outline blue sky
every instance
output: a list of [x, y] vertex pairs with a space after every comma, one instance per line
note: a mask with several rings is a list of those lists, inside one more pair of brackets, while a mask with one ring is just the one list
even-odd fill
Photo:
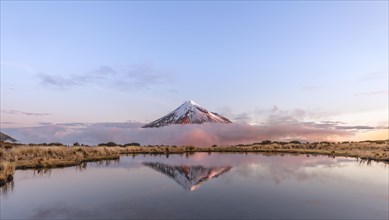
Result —
[[211, 110], [219, 112], [236, 121], [243, 120], [251, 124], [260, 124], [267, 120], [270, 112], [276, 108], [282, 115], [293, 115], [297, 111], [305, 112], [298, 121], [338, 121], [351, 126], [388, 126], [388, 1], [341, 1], [217, 2], [159, 2], [91, 1], [21, 2], [1, 1], [1, 128], [38, 126], [47, 123], [60, 123], [81, 122], [85, 123], [134, 121], [149, 122], [171, 111], [185, 100], [191, 99]]

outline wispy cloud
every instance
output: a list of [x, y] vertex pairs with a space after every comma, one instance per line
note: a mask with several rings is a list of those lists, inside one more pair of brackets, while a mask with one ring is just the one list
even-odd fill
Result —
[[356, 96], [366, 96], [381, 95], [389, 95], [389, 91], [387, 90], [378, 90], [380, 91], [365, 92], [353, 94]]
[[46, 116], [51, 114], [49, 113], [37, 113], [27, 112], [15, 110], [1, 110], [2, 113], [8, 114], [19, 115], [34, 116]]
[[249, 123], [251, 119], [250, 115], [247, 113], [242, 113], [237, 115], [232, 119], [235, 121], [242, 123]]
[[387, 71], [379, 71], [375, 72], [371, 72], [363, 74], [360, 78], [361, 81], [368, 81], [377, 80], [381, 80], [386, 78], [387, 80], [388, 75]]
[[37, 75], [40, 80], [41, 83], [46, 86], [50, 86], [64, 88], [72, 86], [80, 85], [80, 83], [76, 83], [78, 82], [74, 79], [74, 77], [65, 78], [61, 76], [57, 75], [49, 75], [42, 73], [40, 73]]
[[169, 71], [157, 69], [151, 65], [145, 64], [141, 65], [137, 65], [130, 68], [119, 67], [101, 66], [83, 74], [63, 76], [61, 75], [52, 75], [40, 73], [37, 76], [41, 84], [56, 88], [71, 88], [77, 86], [95, 85], [124, 90], [139, 89], [146, 89], [153, 86], [167, 84], [175, 81], [174, 75]]
[[379, 129], [383, 129], [382, 127], [366, 126], [335, 126], [336, 129], [340, 129], [353, 130], [368, 130]]
[[358, 125], [356, 126], [335, 126], [336, 129], [353, 130], [367, 130], [384, 129], [389, 129], [389, 127], [381, 126], [370, 126], [362, 125]]
[[304, 85], [306, 86], [302, 86], [301, 89], [308, 91], [312, 91], [317, 90], [321, 87], [317, 86], [311, 85]]
[[20, 124], [16, 122], [2, 121], [1, 121], [1, 124], [10, 125], [11, 125]]
[[305, 110], [297, 108], [289, 110], [284, 110], [275, 105], [272, 106], [274, 107], [266, 109], [259, 109], [249, 112], [235, 114], [228, 108], [224, 108], [229, 111], [222, 111], [225, 113], [226, 117], [230, 118], [235, 122], [241, 123], [260, 124], [274, 124], [286, 122], [292, 123], [290, 122], [309, 121], [318, 121], [322, 118], [333, 114], [335, 113], [309, 110]]
[[37, 124], [40, 126], [44, 126], [55, 125], [53, 123], [49, 122], [38, 122]]
[[322, 121], [319, 123], [326, 124], [336, 125], [343, 124], [347, 124], [345, 122], [339, 121], [333, 121], [325, 120], [327, 121]]

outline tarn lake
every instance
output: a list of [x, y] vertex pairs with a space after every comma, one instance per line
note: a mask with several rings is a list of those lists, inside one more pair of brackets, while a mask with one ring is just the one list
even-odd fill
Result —
[[282, 219], [389, 219], [389, 198], [388, 185], [389, 165], [381, 162], [363, 161], [352, 158], [305, 155], [249, 153], [245, 154], [219, 153], [192, 153], [194, 154], [156, 155], [135, 155], [121, 156], [119, 160], [84, 163], [82, 166], [44, 170], [16, 170], [13, 182], [1, 187], [0, 219], [167, 219], [259, 219], [263, 218]]

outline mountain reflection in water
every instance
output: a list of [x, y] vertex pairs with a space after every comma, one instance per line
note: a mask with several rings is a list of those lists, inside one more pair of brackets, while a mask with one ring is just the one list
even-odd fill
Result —
[[14, 181], [0, 188], [0, 219], [232, 219], [389, 219], [388, 174], [388, 165], [372, 161], [363, 161], [352, 158], [313, 155], [246, 153], [248, 154], [214, 153], [195, 153], [186, 155], [173, 154], [167, 155], [138, 154], [126, 156], [122, 155], [118, 161], [88, 162], [79, 166], [48, 170], [16, 170], [14, 177]]
[[181, 165], [177, 166], [165, 164], [157, 162], [144, 162], [143, 165], [147, 166], [172, 178], [186, 190], [188, 191], [192, 191], [196, 190], [203, 184], [207, 181], [211, 179], [219, 176], [229, 171], [231, 168], [230, 166], [216, 167], [205, 167], [198, 165], [199, 166], [187, 165]]

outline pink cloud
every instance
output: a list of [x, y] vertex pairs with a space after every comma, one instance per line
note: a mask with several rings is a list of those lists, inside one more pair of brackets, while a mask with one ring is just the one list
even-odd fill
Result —
[[4, 132], [15, 138], [21, 142], [29, 143], [58, 142], [69, 144], [76, 142], [93, 145], [104, 142], [113, 141], [117, 143], [121, 143], [138, 142], [144, 145], [184, 145], [209, 146], [214, 144], [221, 145], [247, 144], [263, 140], [300, 140], [307, 141], [332, 140], [335, 138], [351, 136], [354, 134], [351, 131], [313, 123], [307, 123], [288, 122], [262, 125], [234, 124], [221, 124], [211, 123], [196, 125], [175, 125], [158, 128], [141, 128], [139, 123], [107, 123], [85, 124], [86, 125], [76, 127], [64, 124], [60, 125], [49, 125], [32, 128], [14, 128], [4, 129]]

